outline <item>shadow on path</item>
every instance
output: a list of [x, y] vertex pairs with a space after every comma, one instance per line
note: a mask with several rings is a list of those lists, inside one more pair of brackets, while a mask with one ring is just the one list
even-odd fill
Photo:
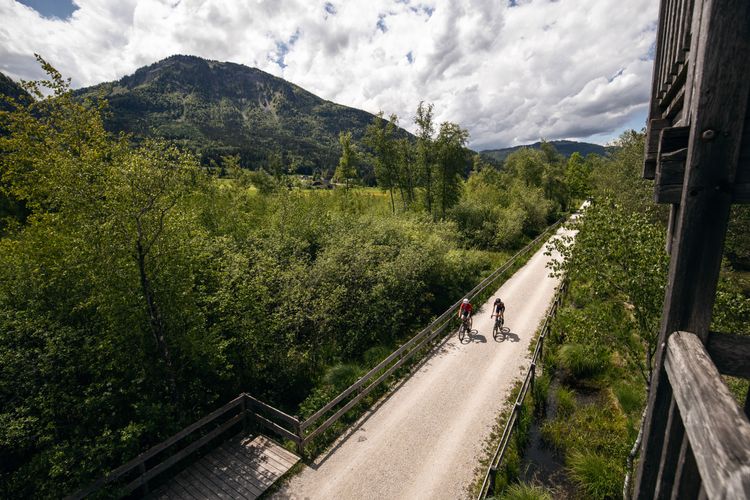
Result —
[[495, 342], [500, 343], [507, 341], [514, 342], [519, 342], [520, 340], [519, 336], [513, 332], [511, 332], [509, 328], [503, 326], [502, 330], [502, 334], [501, 334], [494, 338]]

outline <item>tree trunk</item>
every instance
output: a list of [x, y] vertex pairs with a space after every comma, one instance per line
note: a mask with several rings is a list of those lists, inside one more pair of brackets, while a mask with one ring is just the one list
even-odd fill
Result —
[[172, 363], [171, 354], [165, 338], [164, 326], [145, 267], [145, 261], [146, 253], [143, 247], [141, 229], [139, 224], [138, 231], [138, 238], [136, 244], [136, 253], [139, 270], [141, 287], [146, 303], [149, 316], [151, 330], [158, 348], [166, 366], [172, 402], [177, 403], [179, 396], [174, 368]]

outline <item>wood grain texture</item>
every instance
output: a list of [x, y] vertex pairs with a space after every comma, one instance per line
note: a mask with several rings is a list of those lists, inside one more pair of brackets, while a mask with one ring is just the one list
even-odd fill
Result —
[[709, 498], [723, 498], [750, 499], [750, 424], [734, 400], [729, 390], [722, 380], [699, 337], [689, 332], [677, 332], [668, 339], [665, 365], [684, 424], [701, 478], [703, 486]]
[[229, 499], [252, 499], [257, 498], [296, 463], [300, 458], [264, 436], [258, 436], [252, 439], [239, 436], [226, 442], [221, 446], [213, 450], [182, 471], [165, 485], [154, 493], [150, 498], [172, 498], [193, 500], [210, 498]]

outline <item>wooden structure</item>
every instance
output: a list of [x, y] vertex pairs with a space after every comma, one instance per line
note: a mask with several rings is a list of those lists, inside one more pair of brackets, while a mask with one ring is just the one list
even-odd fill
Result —
[[262, 436], [252, 439], [239, 436], [224, 443], [197, 461], [174, 477], [163, 487], [156, 491], [152, 498], [161, 500], [172, 499], [197, 500], [211, 498], [255, 499], [268, 489], [274, 482], [284, 474], [298, 461], [299, 457], [281, 447], [272, 441]]
[[[78, 500], [93, 494], [107, 486], [122, 496], [138, 493], [144, 496], [149, 494], [151, 482], [161, 480], [190, 461], [196, 453], [221, 443], [229, 436], [236, 435], [238, 431], [242, 431], [239, 439], [243, 439], [251, 425], [268, 429], [281, 436], [298, 443], [299, 420], [246, 394], [242, 394], [233, 400], [111, 472], [94, 483], [66, 498]], [[237, 468], [232, 460], [240, 460], [245, 464], [242, 468], [248, 483], [257, 477], [258, 485], [270, 486], [269, 480], [278, 478], [300, 458], [278, 446], [272, 447], [268, 439], [261, 437], [250, 446], [241, 447], [230, 444], [223, 447], [223, 453], [232, 452], [236, 456], [225, 465]], [[205, 463], [213, 463], [215, 455], [210, 453], [196, 463], [193, 470], [205, 470]], [[266, 463], [274, 457], [284, 457], [280, 463], [277, 459], [273, 476], [269, 473]], [[215, 484], [212, 480], [223, 477], [235, 487], [238, 481], [226, 475], [210, 477], [205, 484]], [[223, 496], [221, 487], [216, 485], [216, 497]], [[289, 465], [282, 473], [281, 467]], [[197, 485], [195, 491], [202, 491]], [[219, 455], [222, 451], [214, 451]]]
[[747, 418], [750, 401], [746, 401], [744, 414], [731, 396], [719, 374], [750, 378], [750, 338], [709, 331], [731, 203], [750, 203], [750, 115], [748, 104], [750, 89], [750, 0], [661, 0], [650, 113], [647, 131], [644, 177], [655, 180], [655, 202], [672, 204], [667, 245], [671, 256], [668, 283], [644, 429], [645, 438], [638, 467], [634, 494], [640, 499], [661, 498], [750, 498], [750, 424]]

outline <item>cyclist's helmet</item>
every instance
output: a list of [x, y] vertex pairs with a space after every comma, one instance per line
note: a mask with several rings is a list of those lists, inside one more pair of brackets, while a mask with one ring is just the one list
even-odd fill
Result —
[[462, 302], [465, 304], [469, 303], [469, 299], [468, 298], [464, 298]]

